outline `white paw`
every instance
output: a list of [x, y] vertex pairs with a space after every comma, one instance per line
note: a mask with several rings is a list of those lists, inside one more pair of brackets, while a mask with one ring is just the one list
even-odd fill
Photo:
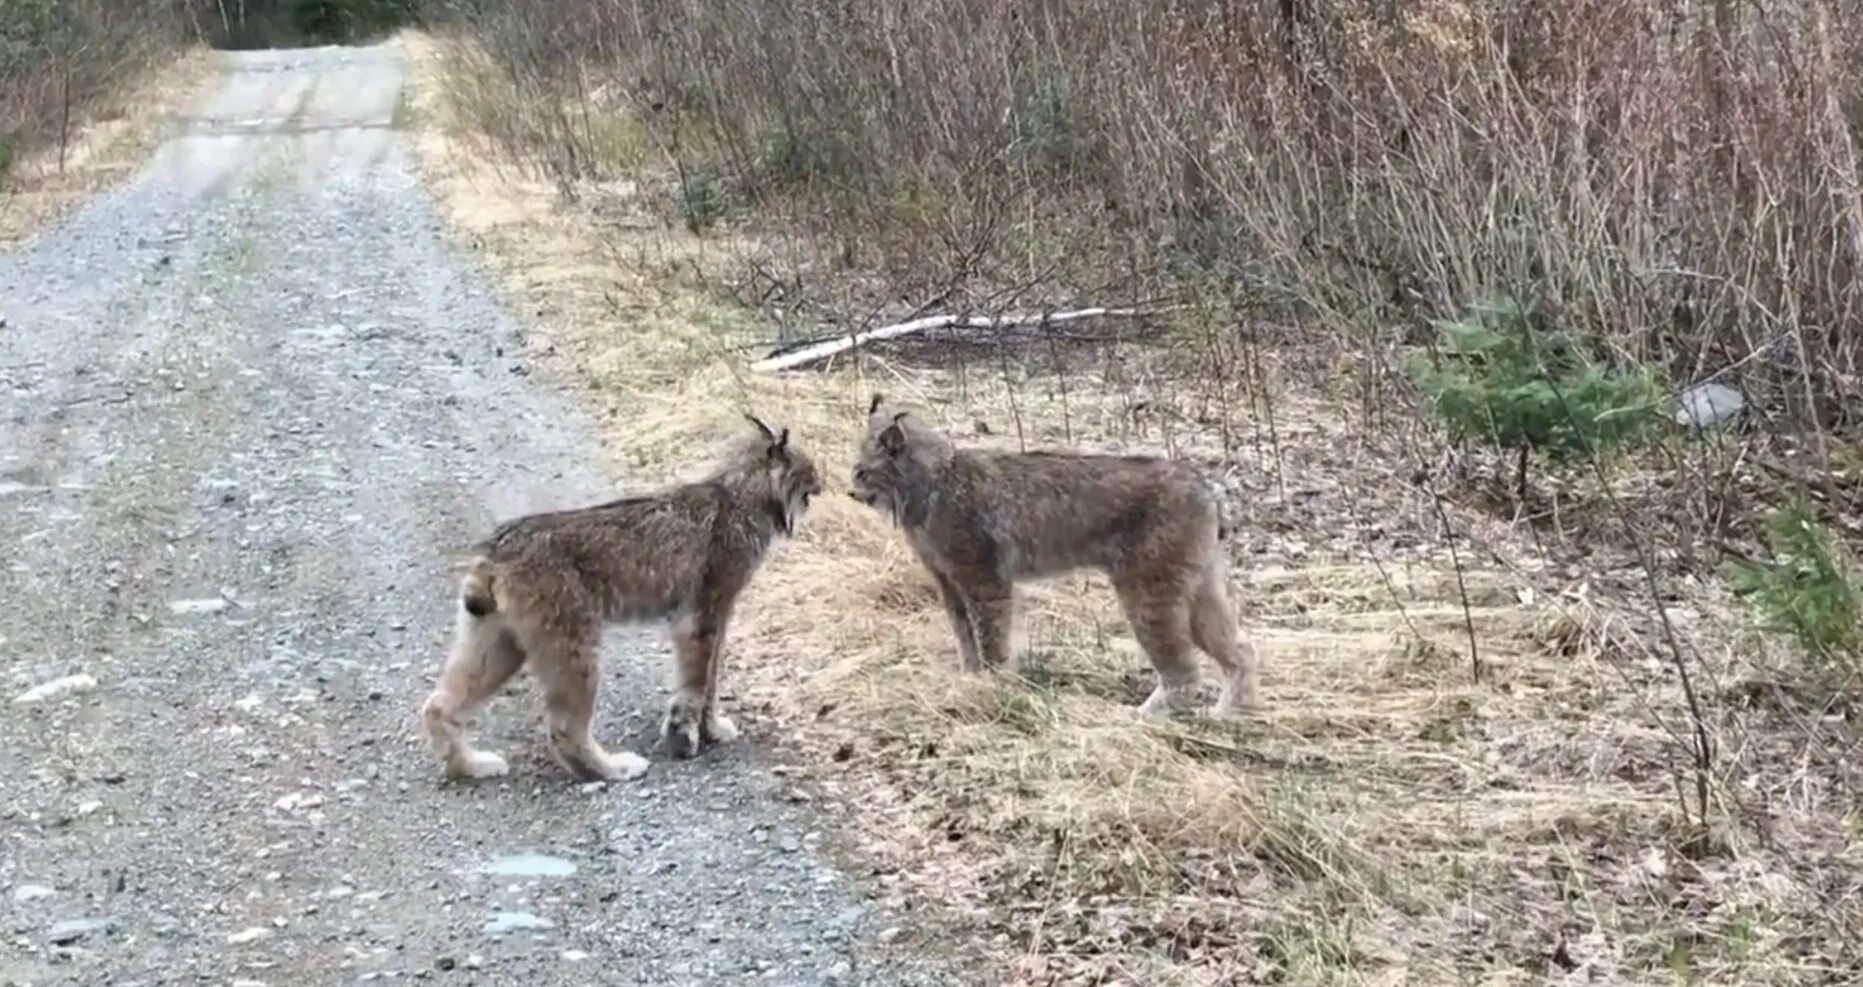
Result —
[[640, 778], [648, 772], [651, 763], [644, 757], [629, 750], [611, 754], [604, 765], [604, 773], [608, 781], [630, 781]]
[[500, 755], [487, 751], [476, 750], [467, 752], [463, 758], [453, 766], [453, 773], [456, 777], [473, 780], [482, 780], [504, 776], [509, 773], [509, 765]]
[[1159, 687], [1138, 707], [1138, 713], [1142, 716], [1157, 718], [1168, 718], [1180, 710], [1181, 704], [1175, 692]]
[[707, 738], [713, 743], [728, 743], [737, 739], [740, 734], [739, 729], [731, 719], [722, 714], [713, 714], [706, 731]]
[[1218, 698], [1214, 711], [1218, 716], [1242, 719], [1262, 717], [1266, 712], [1266, 705], [1257, 697], [1245, 700], [1236, 696], [1225, 694]]

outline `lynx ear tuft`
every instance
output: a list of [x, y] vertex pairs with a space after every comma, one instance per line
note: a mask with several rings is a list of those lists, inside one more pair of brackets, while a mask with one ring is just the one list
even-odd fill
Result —
[[878, 444], [884, 451], [891, 455], [897, 455], [903, 451], [906, 443], [904, 432], [896, 417], [893, 423], [880, 433], [878, 437]]

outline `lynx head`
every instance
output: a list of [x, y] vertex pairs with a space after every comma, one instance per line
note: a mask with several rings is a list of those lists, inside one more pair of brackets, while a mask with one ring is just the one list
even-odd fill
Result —
[[806, 453], [789, 443], [789, 431], [786, 427], [777, 434], [755, 416], [745, 415], [757, 431], [756, 437], [745, 447], [743, 468], [769, 506], [779, 531], [786, 536], [793, 535], [796, 526], [808, 508], [810, 500], [821, 492], [822, 486], [816, 467]]
[[924, 503], [932, 476], [949, 458], [954, 451], [948, 440], [934, 429], [916, 420], [908, 420], [908, 412], [882, 413], [882, 396], [875, 395], [869, 408], [868, 425], [853, 472], [850, 496], [862, 503], [889, 514], [897, 523], [915, 517]]

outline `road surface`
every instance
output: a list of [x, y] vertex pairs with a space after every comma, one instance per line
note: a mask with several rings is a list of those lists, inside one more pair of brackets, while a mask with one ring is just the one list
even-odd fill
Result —
[[[409, 978], [444, 984], [933, 984], [977, 982], [944, 969], [925, 931], [834, 869], [824, 823], [757, 762], [755, 717], [741, 744], [613, 788], [581, 787], [545, 759], [528, 676], [478, 720], [477, 734], [514, 760], [505, 784], [442, 785], [437, 763], [415, 739], [413, 712], [437, 673], [455, 604], [456, 560], [498, 518], [615, 495], [590, 422], [528, 371], [524, 345], [470, 261], [446, 242], [395, 121], [404, 68], [392, 48], [228, 53], [214, 91], [190, 110], [140, 176], [0, 259], [0, 809], [0, 984], [344, 984]], [[664, 680], [660, 640], [620, 631], [607, 640], [600, 737], [647, 753]]]

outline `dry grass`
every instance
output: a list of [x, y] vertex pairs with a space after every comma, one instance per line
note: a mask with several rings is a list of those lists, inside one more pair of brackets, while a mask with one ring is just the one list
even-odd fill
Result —
[[[1843, 730], [1761, 688], [1775, 657], [1739, 629], [1718, 591], [1696, 586], [1670, 608], [1714, 700], [1716, 846], [1706, 854], [1678, 807], [1686, 783], [1687, 715], [1644, 606], [1608, 579], [1535, 549], [1521, 528], [1447, 505], [1466, 570], [1457, 578], [1434, 502], [1402, 478], [1414, 465], [1358, 428], [1326, 391], [1278, 366], [1256, 376], [1280, 384], [1213, 414], [1204, 396], [1164, 387], [1186, 358], [1181, 350], [1125, 347], [1057, 377], [862, 355], [825, 374], [750, 378], [742, 368], [761, 334], [754, 316], [720, 302], [706, 280], [765, 247], [750, 232], [696, 239], [666, 220], [662, 182], [651, 170], [576, 184], [577, 203], [501, 154], [441, 93], [484, 100], [471, 50], [404, 35], [415, 64], [422, 161], [456, 228], [500, 275], [550, 369], [606, 416], [612, 469], [633, 484], [693, 472], [746, 408], [795, 430], [831, 479], [845, 481], [868, 394], [882, 389], [956, 430], [1108, 448], [1157, 449], [1227, 461], [1241, 530], [1234, 545], [1244, 628], [1261, 648], [1270, 714], [1259, 722], [1146, 725], [1132, 715], [1148, 673], [1101, 579], [1075, 577], [1031, 593], [1023, 674], [988, 682], [961, 678], [932, 586], [886, 522], [832, 490], [754, 584], [732, 641], [730, 681], [759, 741], [772, 743], [846, 814], [859, 854], [897, 894], [941, 903], [991, 945], [1004, 983], [1052, 983], [1837, 982], [1859, 963], [1858, 832]], [[1272, 401], [1276, 434], [1264, 442], [1250, 401]], [[1470, 623], [1486, 674], [1471, 681]], [[1135, 410], [1129, 379], [1146, 379], [1146, 407]]]
[[117, 81], [110, 91], [78, 109], [67, 145], [62, 149], [54, 144], [35, 148], [18, 159], [0, 183], [0, 248], [12, 245], [61, 216], [102, 189], [134, 175], [152, 150], [169, 134], [173, 115], [197, 96], [213, 71], [212, 53], [203, 46], [195, 46], [153, 58]]

